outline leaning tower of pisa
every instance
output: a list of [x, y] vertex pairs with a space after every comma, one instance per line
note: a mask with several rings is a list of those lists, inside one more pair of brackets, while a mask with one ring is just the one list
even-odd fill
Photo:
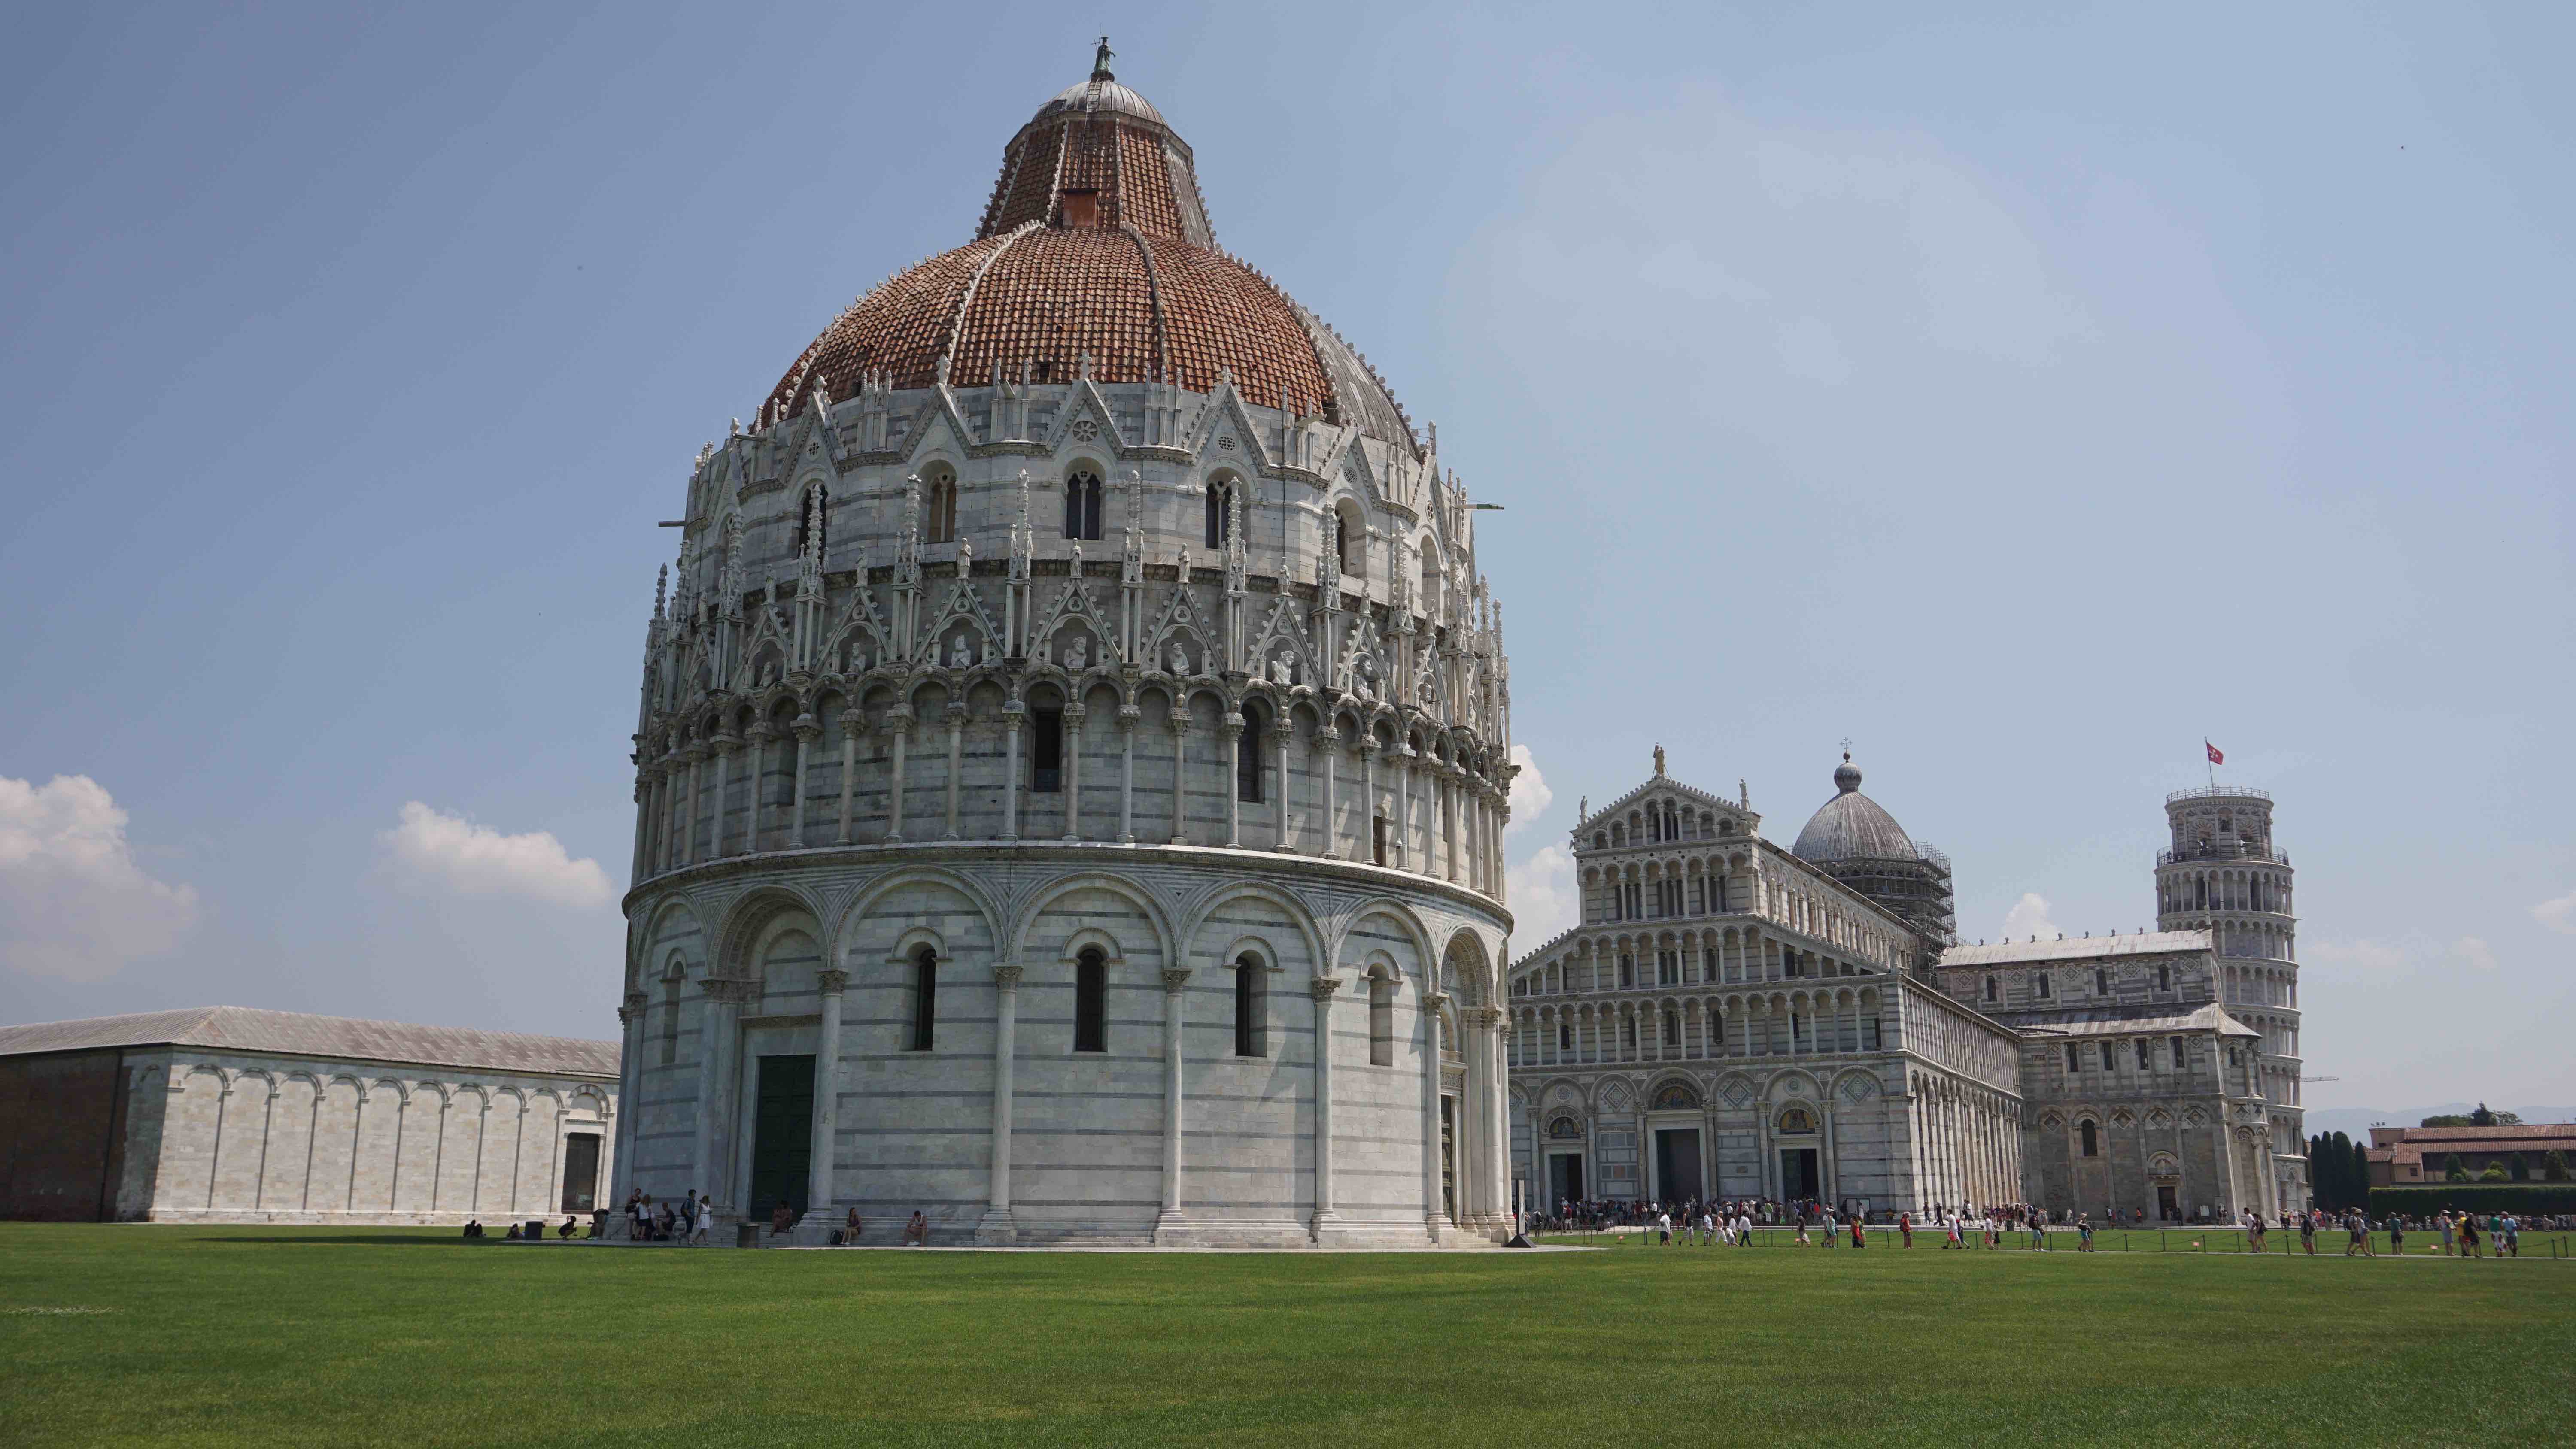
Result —
[[2177, 791], [2167, 798], [2170, 846], [2159, 853], [2156, 874], [2159, 930], [2209, 930], [2217, 959], [2216, 993], [2229, 1013], [2263, 1034], [2260, 1083], [2268, 1105], [2279, 1204], [2304, 1209], [2310, 1201], [2300, 1089], [2301, 1060], [2293, 867], [2273, 837], [2273, 802], [2266, 791], [2226, 784]]

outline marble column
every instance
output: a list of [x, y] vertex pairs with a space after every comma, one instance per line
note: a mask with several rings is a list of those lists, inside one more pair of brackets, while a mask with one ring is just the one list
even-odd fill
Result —
[[1018, 1238], [1011, 1208], [1011, 1157], [1013, 1114], [1013, 1074], [1015, 1051], [1016, 993], [1024, 970], [1017, 964], [1006, 964], [994, 968], [996, 999], [989, 1204], [974, 1234], [978, 1244], [1011, 1244]]
[[795, 795], [788, 849], [803, 849], [806, 844], [806, 798], [809, 780], [809, 762], [813, 744], [822, 734], [821, 726], [809, 715], [801, 715], [792, 727], [795, 749], [794, 785]]
[[1314, 757], [1322, 773], [1322, 858], [1340, 860], [1337, 829], [1337, 758], [1340, 733], [1337, 727], [1319, 730], [1315, 738]]
[[708, 858], [719, 859], [725, 856], [727, 800], [731, 757], [741, 741], [735, 737], [720, 734], [711, 741], [714, 758], [714, 785]]
[[1172, 814], [1170, 844], [1187, 845], [1185, 815], [1186, 775], [1186, 742], [1189, 731], [1189, 720], [1186, 714], [1176, 714], [1170, 719], [1173, 759]]
[[751, 732], [753, 743], [752, 763], [747, 783], [749, 798], [743, 854], [753, 854], [761, 852], [765, 817], [766, 771], [772, 742], [778, 738], [779, 730], [772, 724], [764, 722], [754, 726]]
[[1157, 1240], [1188, 1225], [1183, 1205], [1183, 1144], [1185, 1091], [1183, 1033], [1185, 987], [1193, 972], [1187, 968], [1170, 968], [1161, 973], [1165, 993], [1164, 1050], [1165, 1109], [1163, 1127], [1162, 1201], [1155, 1230]]
[[1003, 710], [1003, 726], [1006, 738], [1006, 777], [1003, 794], [1004, 810], [1002, 837], [1005, 841], [1016, 841], [1019, 837], [1018, 825], [1020, 796], [1022, 791], [1021, 751], [1025, 717], [1025, 705], [1015, 697], [1006, 701]]
[[834, 1172], [836, 1160], [840, 1047], [845, 989], [850, 975], [845, 969], [825, 968], [817, 973], [820, 1018], [814, 1078], [808, 1197], [805, 1223], [821, 1225], [825, 1231], [816, 1236], [828, 1242], [828, 1230], [834, 1226]]
[[963, 699], [952, 698], [945, 708], [945, 717], [948, 727], [948, 748], [945, 801], [945, 840], [960, 839], [960, 804], [962, 777], [962, 751], [963, 735], [968, 716], [968, 709]]
[[[1130, 704], [1119, 707], [1116, 722], [1121, 741], [1121, 779], [1119, 844], [1133, 844], [1135, 840], [1133, 816], [1135, 778], [1134, 763], [1135, 734], [1141, 713], [1137, 706]], [[1178, 751], [1175, 755], [1175, 800], [1178, 798]]]
[[715, 1199], [717, 1216], [740, 1216], [733, 1173], [735, 1114], [737, 1092], [740, 1008], [746, 1001], [757, 1000], [762, 985], [756, 980], [709, 978], [702, 985], [705, 1001], [700, 1037], [700, 1077], [694, 1187], [704, 1196]]
[[1440, 1108], [1444, 1081], [1443, 1059], [1440, 1047], [1443, 1025], [1440, 1013], [1450, 999], [1435, 992], [1422, 996], [1418, 1006], [1423, 1023], [1423, 1047], [1425, 1059], [1424, 1111], [1424, 1221], [1427, 1236], [1435, 1243], [1443, 1241], [1443, 1229], [1449, 1227], [1440, 1190], [1442, 1165]]
[[1062, 840], [1075, 843], [1081, 839], [1080, 811], [1084, 726], [1088, 708], [1074, 703], [1062, 711], [1061, 744], [1067, 793], [1066, 826]]
[[1285, 853], [1295, 849], [1289, 810], [1291, 793], [1290, 746], [1293, 730], [1289, 716], [1283, 708], [1277, 727], [1273, 732], [1277, 742], [1277, 762], [1278, 780], [1276, 794], [1275, 816], [1277, 823], [1277, 837], [1274, 848]]
[[1320, 1247], [1334, 1226], [1331, 1140], [1332, 1070], [1331, 1005], [1341, 980], [1330, 975], [1314, 977], [1310, 984], [1313, 1003], [1314, 1070], [1313, 1155], [1313, 1191], [1315, 1210], [1312, 1225], [1313, 1238]]
[[1225, 781], [1222, 790], [1227, 803], [1227, 831], [1225, 844], [1229, 848], [1241, 848], [1240, 774], [1241, 766], [1241, 738], [1245, 725], [1244, 717], [1237, 713], [1230, 712], [1223, 717], [1221, 729], [1226, 743]]
[[888, 794], [888, 827], [885, 841], [890, 844], [902, 843], [908, 742], [913, 714], [908, 702], [891, 708], [885, 717], [885, 727], [892, 737], [893, 745]]
[[1364, 729], [1356, 746], [1361, 762], [1362, 790], [1357, 831], [1359, 842], [1356, 856], [1364, 862], [1377, 863], [1376, 823], [1377, 819], [1376, 806], [1377, 801], [1375, 759], [1381, 747], [1373, 732]]
[[[633, 1184], [632, 1147], [636, 1109], [643, 1100], [644, 1032], [649, 998], [641, 991], [627, 992], [619, 1012], [622, 1028], [622, 1053], [618, 1103], [619, 1115], [612, 1141], [613, 1159], [606, 1192], [594, 1198], [597, 1205], [620, 1209]], [[357, 1105], [362, 1127], [365, 1091], [360, 1089]], [[357, 1159], [353, 1148], [352, 1180], [354, 1184]], [[354, 1185], [348, 1197], [353, 1205]]]
[[844, 845], [852, 843], [856, 746], [857, 738], [864, 728], [864, 717], [857, 709], [845, 709], [838, 718], [842, 733], [840, 765], [840, 795], [838, 817], [837, 843]]

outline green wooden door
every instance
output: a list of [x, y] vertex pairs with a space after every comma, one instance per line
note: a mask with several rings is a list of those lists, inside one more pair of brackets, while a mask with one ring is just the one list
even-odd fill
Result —
[[783, 1198], [800, 1217], [806, 1209], [810, 1165], [815, 1058], [809, 1054], [759, 1057], [751, 1185], [744, 1216], [756, 1219], [768, 1216]]

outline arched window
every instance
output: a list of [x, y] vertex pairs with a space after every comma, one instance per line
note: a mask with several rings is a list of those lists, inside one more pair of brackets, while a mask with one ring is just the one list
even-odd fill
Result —
[[935, 1031], [937, 975], [935, 953], [929, 945], [922, 945], [915, 953], [912, 975], [912, 1017], [909, 1050], [926, 1051], [933, 1049]]
[[1075, 472], [1067, 478], [1065, 485], [1064, 538], [1096, 541], [1102, 537], [1102, 483], [1097, 475], [1086, 470]]
[[1440, 571], [1427, 539], [1420, 551], [1420, 609], [1424, 616], [1436, 621], [1441, 618], [1441, 582]]
[[[791, 533], [791, 552], [800, 557], [806, 552], [809, 543], [808, 530], [809, 518], [815, 518], [820, 525], [811, 541], [828, 547], [828, 494], [819, 483], [809, 488], [794, 518]], [[823, 505], [818, 518], [814, 511], [814, 503], [818, 498]]]
[[2070, 1042], [2064, 1045], [2066, 1071], [2070, 1073], [2078, 1073], [2082, 1070], [2078, 1045]]
[[1369, 979], [1369, 1019], [1370, 1061], [1373, 1066], [1392, 1066], [1394, 1062], [1394, 1011], [1395, 983], [1384, 975], [1373, 972]]
[[1234, 484], [1230, 478], [1220, 478], [1210, 482], [1205, 491], [1205, 523], [1204, 542], [1211, 550], [1224, 548], [1230, 539], [1231, 512]]
[[2098, 1129], [2096, 1123], [2089, 1119], [2081, 1122], [2079, 1128], [2082, 1155], [2088, 1158], [2097, 1157], [2099, 1153]]
[[2051, 978], [2044, 972], [2035, 976], [2034, 980], [2036, 996], [2041, 999], [2049, 999], [2053, 993]]
[[957, 483], [942, 470], [930, 478], [925, 527], [925, 541], [935, 543], [953, 542], [957, 535]]
[[678, 1039], [681, 998], [684, 976], [675, 962], [674, 968], [666, 980], [665, 1000], [662, 1012], [661, 1064], [667, 1066], [675, 1062]]
[[2096, 995], [2108, 995], [2111, 991], [2109, 976], [2106, 968], [2096, 967], [2094, 975], [2094, 986]]
[[1999, 978], [1989, 974], [1985, 979], [1985, 994], [1984, 999], [1989, 1002], [1999, 1001]]
[[1356, 503], [1346, 498], [1337, 506], [1334, 518], [1334, 544], [1337, 551], [1341, 574], [1355, 578], [1365, 577], [1367, 527]]
[[1078, 1052], [1105, 1052], [1106, 963], [1103, 953], [1096, 947], [1085, 947], [1077, 956], [1075, 979], [1074, 1050]]
[[1263, 799], [1266, 713], [1257, 702], [1248, 702], [1242, 707], [1243, 729], [1237, 748], [1236, 786], [1238, 801], [1260, 803]]
[[1235, 1055], [1245, 1057], [1266, 1057], [1266, 966], [1249, 952], [1239, 957], [1235, 965], [1234, 1000]]
[[1681, 1034], [1678, 1013], [1668, 1007], [1663, 1014], [1663, 1030], [1662, 1045], [1669, 1047], [1678, 1046], [1681, 1041]]

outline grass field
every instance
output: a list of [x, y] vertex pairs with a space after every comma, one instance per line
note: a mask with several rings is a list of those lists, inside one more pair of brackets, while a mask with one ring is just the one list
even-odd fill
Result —
[[814, 1444], [1811, 1444], [2566, 1444], [2576, 1412], [2576, 1259], [2486, 1263], [2240, 1254], [1896, 1251], [1598, 1249], [1578, 1252], [1432, 1255], [1227, 1255], [734, 1252], [507, 1246], [394, 1230], [0, 1225], [0, 1444], [792, 1446]]

